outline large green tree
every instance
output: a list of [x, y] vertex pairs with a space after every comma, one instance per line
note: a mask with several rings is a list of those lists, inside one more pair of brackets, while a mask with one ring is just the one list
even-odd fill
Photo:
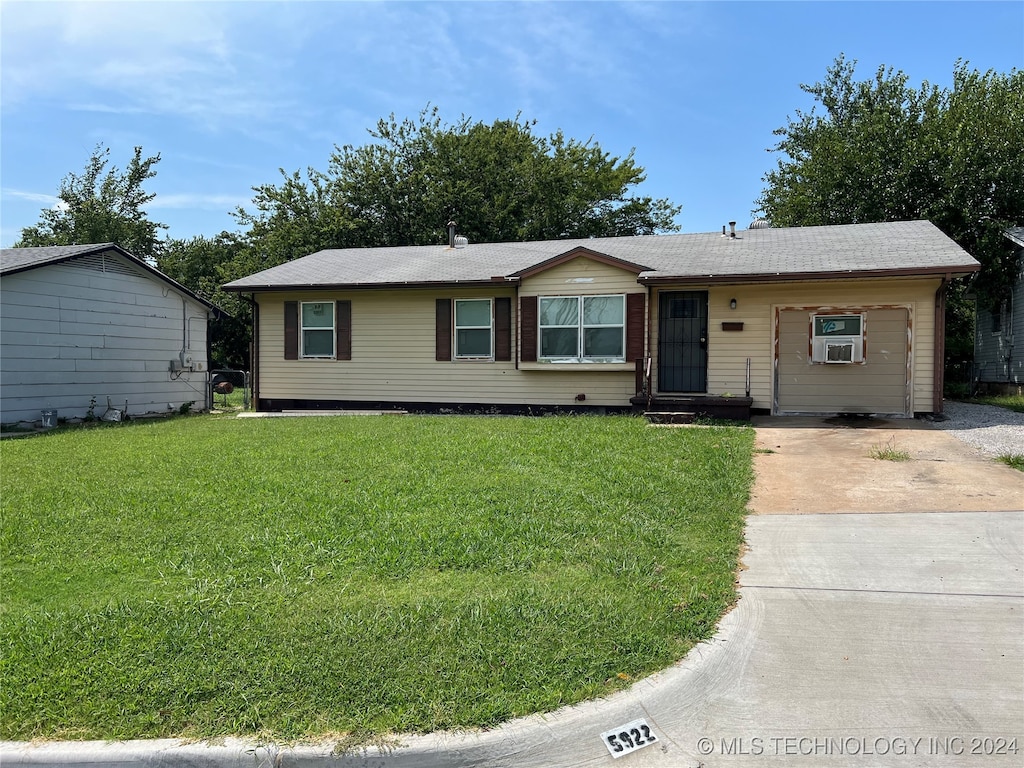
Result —
[[[964, 61], [955, 64], [952, 88], [946, 89], [925, 82], [918, 88], [909, 85], [907, 75], [881, 66], [871, 80], [855, 80], [855, 63], [840, 56], [830, 67], [823, 82], [799, 86], [817, 102], [809, 113], [800, 112], [775, 134], [781, 138], [772, 150], [781, 154], [775, 169], [766, 174], [758, 212], [774, 226], [799, 226], [928, 219], [984, 265], [973, 287], [979, 301], [988, 307], [1005, 299], [1015, 268], [1012, 251], [1002, 234], [1008, 227], [1024, 223], [1024, 73], [1014, 70], [1007, 74], [972, 71]], [[971, 304], [964, 299], [965, 286], [954, 286], [947, 316], [947, 363], [969, 358], [973, 348]]]
[[673, 219], [681, 209], [666, 200], [633, 195], [631, 189], [645, 180], [644, 169], [635, 163], [632, 150], [625, 158], [613, 157], [595, 142], [567, 139], [560, 131], [547, 138], [533, 134], [533, 123], [520, 119], [498, 120], [489, 125], [464, 117], [452, 125], [442, 123], [436, 108], [427, 108], [415, 119], [382, 118], [370, 132], [371, 141], [364, 145], [335, 147], [326, 171], [285, 174], [280, 184], [256, 187], [253, 211], [239, 210], [236, 215], [258, 252], [261, 265], [270, 266], [320, 249], [334, 247], [411, 245], [443, 243], [447, 221], [456, 219], [459, 232], [475, 242], [491, 242], [640, 234], [678, 230]]
[[238, 294], [224, 291], [221, 285], [254, 270], [246, 268], [246, 258], [249, 252], [246, 240], [238, 234], [224, 232], [211, 238], [200, 236], [187, 239], [167, 239], [162, 244], [156, 265], [163, 273], [210, 301], [222, 311], [216, 314], [210, 326], [210, 355], [216, 365], [245, 370], [249, 368], [249, 327], [250, 307]]
[[166, 225], [150, 221], [144, 208], [156, 196], [144, 190], [144, 183], [156, 175], [155, 166], [160, 160], [160, 154], [143, 159], [141, 147], [135, 147], [133, 156], [123, 171], [114, 166], [109, 168], [110, 150], [98, 144], [81, 174], [69, 173], [61, 182], [56, 206], [42, 210], [38, 224], [23, 229], [17, 247], [84, 244], [114, 242], [139, 258], [155, 261], [160, 249], [159, 230], [166, 229]]

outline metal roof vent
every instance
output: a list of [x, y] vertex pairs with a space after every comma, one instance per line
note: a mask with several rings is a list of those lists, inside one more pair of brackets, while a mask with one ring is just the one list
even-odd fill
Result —
[[748, 229], [752, 230], [757, 229], [766, 229], [771, 228], [770, 223], [766, 219], [762, 218], [757, 218], [749, 225]]
[[448, 222], [447, 226], [448, 244], [448, 249], [463, 248], [468, 245], [468, 239], [464, 236], [456, 235], [456, 222], [453, 220]]

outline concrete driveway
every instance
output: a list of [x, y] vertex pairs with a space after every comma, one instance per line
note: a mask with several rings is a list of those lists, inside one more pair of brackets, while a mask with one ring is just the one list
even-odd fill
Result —
[[[837, 512], [996, 511], [1024, 509], [1024, 473], [1011, 469], [923, 421], [858, 418], [762, 417], [754, 419], [757, 435], [755, 466], [757, 478], [750, 507], [755, 514], [789, 514]], [[907, 462], [872, 459], [872, 452], [889, 449], [909, 455]]]
[[[759, 455], [738, 604], [721, 622], [717, 634], [675, 666], [609, 698], [513, 722], [487, 733], [421, 735], [355, 754], [331, 756], [329, 747], [282, 748], [233, 742], [185, 746], [171, 740], [120, 744], [2, 745], [2, 765], [289, 766], [694, 766], [1021, 766], [1024, 757], [1024, 475], [981, 456], [944, 433], [917, 422], [831, 423], [820, 420], [758, 421]], [[640, 720], [656, 739], [615, 760], [603, 734]], [[912, 460], [884, 463], [867, 454], [892, 439]]]

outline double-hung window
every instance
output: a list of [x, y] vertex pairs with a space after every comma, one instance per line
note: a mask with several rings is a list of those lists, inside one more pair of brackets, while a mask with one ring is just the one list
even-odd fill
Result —
[[539, 356], [541, 360], [568, 362], [623, 362], [625, 358], [625, 298], [622, 294], [601, 296], [539, 297]]
[[457, 359], [493, 359], [492, 299], [454, 299], [454, 317], [455, 355]]
[[300, 302], [300, 323], [301, 357], [306, 358], [335, 358], [335, 306], [332, 300], [322, 302]]

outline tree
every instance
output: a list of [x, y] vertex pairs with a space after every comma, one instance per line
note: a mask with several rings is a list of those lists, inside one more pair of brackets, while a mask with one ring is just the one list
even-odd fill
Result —
[[237, 234], [223, 232], [212, 238], [199, 236], [187, 240], [167, 239], [162, 245], [157, 262], [158, 268], [165, 274], [211, 302], [226, 314], [216, 314], [210, 325], [210, 356], [218, 365], [243, 370], [248, 369], [249, 319], [250, 307], [238, 294], [224, 291], [221, 285], [251, 272], [245, 259], [248, 247], [246, 240]]
[[[907, 75], [880, 66], [872, 80], [855, 81], [855, 64], [840, 56], [828, 70], [824, 82], [799, 86], [817, 102], [809, 113], [796, 112], [796, 118], [774, 133], [782, 138], [771, 151], [782, 153], [775, 170], [766, 173], [758, 211], [775, 227], [928, 219], [983, 264], [973, 288], [983, 305], [993, 306], [1006, 299], [1015, 269], [1011, 249], [1002, 234], [1009, 226], [1024, 224], [1024, 72], [981, 74], [959, 60], [955, 66], [952, 89], [941, 89], [926, 82], [918, 89], [908, 86]], [[954, 287], [947, 315], [947, 360], [970, 355], [973, 348], [972, 314], [964, 298], [965, 287]]]
[[240, 209], [235, 216], [245, 228], [263, 266], [270, 266], [324, 248], [409, 245], [444, 243], [447, 221], [457, 219], [459, 232], [475, 243], [640, 234], [678, 230], [673, 219], [681, 209], [664, 199], [630, 196], [630, 189], [645, 180], [644, 170], [635, 163], [632, 150], [625, 158], [612, 157], [591, 140], [583, 142], [565, 138], [560, 131], [547, 138], [534, 136], [531, 123], [521, 119], [499, 120], [489, 125], [463, 117], [454, 125], [443, 124], [436, 108], [424, 110], [417, 120], [381, 119], [370, 133], [373, 140], [367, 145], [335, 147], [325, 173], [308, 168], [305, 179], [297, 172], [284, 176], [283, 184], [257, 187], [253, 214]]
[[109, 242], [116, 243], [137, 257], [154, 262], [159, 253], [158, 230], [168, 228], [163, 224], [150, 221], [143, 207], [156, 196], [145, 192], [142, 185], [157, 174], [153, 167], [160, 161], [160, 154], [143, 159], [141, 147], [135, 147], [133, 156], [124, 172], [113, 166], [107, 170], [111, 150], [97, 144], [81, 176], [72, 172], [62, 180], [58, 194], [58, 202], [53, 208], [43, 209], [38, 224], [23, 229], [16, 247], [87, 244]]

